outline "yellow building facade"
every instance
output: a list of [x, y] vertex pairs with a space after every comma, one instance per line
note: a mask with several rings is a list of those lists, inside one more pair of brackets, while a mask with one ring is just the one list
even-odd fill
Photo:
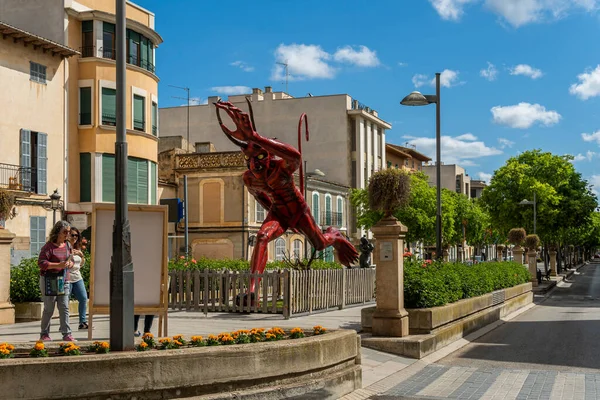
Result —
[[[49, 195], [57, 188], [61, 196], [61, 205], [56, 218], [64, 217], [81, 230], [88, 228], [93, 203], [115, 202], [116, 80], [116, 13], [114, 0], [0, 0], [0, 28], [8, 33], [0, 38], [0, 80], [4, 88], [0, 95], [0, 107], [4, 112], [0, 127], [0, 188], [10, 189], [18, 198], [15, 218], [0, 223], [16, 235], [11, 251], [11, 263], [16, 265], [22, 258], [36, 255], [52, 226], [52, 212], [49, 208]], [[154, 29], [155, 14], [129, 1], [126, 5], [127, 30], [126, 105], [126, 123], [128, 147], [128, 202], [142, 204], [157, 204], [158, 110], [158, 78], [155, 72], [155, 52], [162, 39]]]

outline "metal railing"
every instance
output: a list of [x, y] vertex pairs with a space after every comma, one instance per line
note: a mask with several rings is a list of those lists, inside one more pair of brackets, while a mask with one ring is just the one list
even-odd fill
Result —
[[95, 46], [84, 46], [80, 48], [81, 58], [94, 57], [96, 56], [95, 51]]
[[157, 127], [156, 125], [152, 125], [152, 134], [155, 136], [157, 136], [157, 131], [158, 133]]
[[339, 212], [324, 211], [321, 213], [321, 217], [320, 222], [321, 222], [323, 226], [329, 226], [342, 227], [344, 223], [343, 218], [343, 213]]
[[144, 120], [134, 119], [134, 130], [143, 131], [145, 131], [145, 122]]
[[11, 190], [16, 190], [30, 192], [34, 192], [34, 183], [36, 179], [36, 170], [30, 167], [24, 167], [15, 165], [0, 163], [0, 187]]
[[103, 58], [107, 58], [111, 59], [116, 60], [116, 50], [114, 49], [104, 49], [102, 50]]
[[91, 125], [91, 112], [87, 113], [80, 113], [79, 116], [79, 125]]
[[116, 126], [116, 115], [114, 114], [103, 113], [102, 116], [102, 125]]

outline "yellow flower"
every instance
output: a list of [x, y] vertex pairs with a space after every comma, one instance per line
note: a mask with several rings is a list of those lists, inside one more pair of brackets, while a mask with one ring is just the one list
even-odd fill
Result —
[[213, 340], [218, 340], [219, 338], [219, 336], [216, 336], [211, 334], [211, 335], [208, 336], [208, 339]]
[[100, 347], [104, 349], [110, 348], [109, 347], [109, 343], [105, 342], [101, 342], [103, 343], [100, 343]]
[[201, 336], [192, 336], [191, 340], [194, 341], [202, 341], [203, 339], [203, 337]]
[[180, 341], [176, 340], [174, 340], [174, 343], [179, 346], [183, 345], [182, 344]]
[[148, 347], [148, 344], [147, 343], [142, 341], [139, 345], [140, 348], [144, 348]]
[[6, 355], [10, 354], [10, 351], [8, 350], [4, 347], [0, 347], [0, 354]]
[[271, 333], [267, 333], [266, 336], [267, 339], [271, 339], [275, 337], [275, 335]]
[[180, 334], [178, 335], [173, 336], [173, 340], [178, 341], [180, 341], [183, 337], [184, 336]]
[[297, 327], [295, 329], [294, 327], [291, 331], [292, 334], [297, 333], [303, 333], [303, 330], [301, 328]]
[[37, 342], [34, 347], [35, 350], [40, 351], [45, 349], [45, 347], [44, 343], [40, 342]]
[[152, 333], [143, 333], [145, 334], [141, 337], [144, 339], [148, 338], [152, 338], [154, 337]]

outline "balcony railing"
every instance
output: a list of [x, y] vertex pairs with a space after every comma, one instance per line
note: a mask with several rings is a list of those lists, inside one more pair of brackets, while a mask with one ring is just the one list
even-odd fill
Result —
[[342, 227], [344, 224], [343, 217], [343, 213], [339, 212], [323, 211], [321, 214], [320, 222], [322, 226], [327, 226]]
[[108, 49], [103, 49], [102, 54], [103, 52], [103, 58], [107, 58], [111, 59], [116, 60], [116, 50], [114, 49], [110, 49], [110, 48]]
[[24, 167], [15, 165], [0, 163], [0, 187], [11, 190], [17, 190], [29, 192], [34, 192], [33, 182], [36, 180], [36, 170], [30, 167]]
[[102, 125], [116, 126], [116, 114], [104, 113], [102, 115]]
[[95, 51], [95, 46], [84, 46], [80, 48], [81, 58], [94, 57], [96, 56]]
[[143, 131], [145, 131], [145, 122], [144, 120], [134, 119], [134, 130]]
[[158, 133], [157, 127], [156, 125], [152, 125], [152, 134], [155, 136], [157, 136], [157, 131]]

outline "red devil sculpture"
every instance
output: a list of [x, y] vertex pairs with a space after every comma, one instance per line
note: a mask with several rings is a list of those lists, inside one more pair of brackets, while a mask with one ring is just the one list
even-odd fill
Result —
[[[244, 182], [249, 191], [268, 213], [256, 237], [256, 241], [251, 260], [251, 273], [262, 273], [266, 266], [268, 255], [268, 243], [284, 234], [289, 229], [304, 234], [315, 249], [320, 250], [333, 246], [337, 251], [340, 262], [347, 267], [358, 259], [358, 253], [355, 248], [337, 229], [330, 227], [323, 234], [315, 221], [301, 191], [295, 184], [293, 175], [296, 170], [300, 169], [300, 185], [303, 186], [302, 158], [300, 151], [287, 144], [261, 136], [257, 133], [250, 101], [246, 99], [249, 106], [250, 116], [229, 102], [215, 102], [218, 121], [225, 135], [242, 150], [249, 169], [243, 175]], [[236, 130], [232, 131], [223, 124], [219, 113], [220, 109], [224, 110], [236, 124]], [[250, 283], [250, 293], [254, 295], [257, 282], [253, 279]], [[302, 119], [307, 123], [307, 116], [302, 114], [298, 128], [300, 148], [300, 134]], [[308, 140], [308, 126], [306, 126], [306, 135]]]

